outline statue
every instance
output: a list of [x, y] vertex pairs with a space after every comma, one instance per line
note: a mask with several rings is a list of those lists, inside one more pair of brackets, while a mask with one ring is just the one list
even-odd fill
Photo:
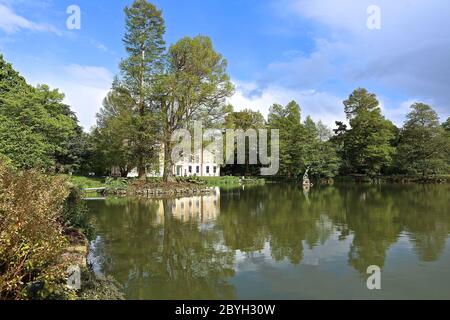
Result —
[[309, 173], [308, 175], [310, 168], [311, 167], [308, 167], [303, 177], [303, 187], [308, 189], [313, 186], [313, 185], [310, 180], [309, 177]]

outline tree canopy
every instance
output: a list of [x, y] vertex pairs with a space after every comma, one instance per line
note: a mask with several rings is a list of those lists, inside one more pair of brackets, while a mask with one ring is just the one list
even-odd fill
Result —
[[28, 84], [22, 76], [0, 55], [0, 134], [2, 138], [0, 142], [0, 153], [12, 160], [14, 166], [21, 168], [32, 168], [36, 167], [48, 170], [52, 168], [57, 171], [69, 170], [73, 171], [79, 168], [79, 158], [81, 150], [77, 150], [76, 143], [82, 136], [82, 130], [78, 123], [76, 115], [71, 111], [70, 107], [63, 103], [64, 95], [57, 90], [52, 90], [46, 85], [39, 85], [35, 87]]
[[398, 149], [398, 160], [402, 169], [409, 173], [426, 175], [433, 173], [445, 173], [448, 168], [448, 162], [449, 138], [445, 133], [445, 129], [440, 125], [437, 113], [428, 105], [421, 103], [416, 103], [411, 106], [411, 111], [407, 116], [407, 120], [401, 132], [400, 143]]

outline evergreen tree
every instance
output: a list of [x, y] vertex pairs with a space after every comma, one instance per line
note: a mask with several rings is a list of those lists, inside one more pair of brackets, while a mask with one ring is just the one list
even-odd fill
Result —
[[139, 145], [134, 144], [137, 138], [139, 128], [135, 126], [134, 118], [135, 114], [130, 106], [135, 103], [128, 90], [122, 88], [115, 82], [113, 89], [104, 100], [103, 106], [97, 116], [97, 125], [92, 134], [93, 141], [95, 146], [95, 153], [99, 159], [102, 159], [103, 171], [109, 171], [115, 167], [119, 169], [122, 177], [127, 177], [130, 170], [136, 167], [140, 159], [139, 149]]
[[329, 140], [325, 140], [325, 136], [331, 136], [330, 130], [320, 122], [317, 124], [308, 116], [304, 123], [305, 133], [305, 139], [302, 140], [302, 165], [306, 168], [310, 168], [310, 175], [316, 179], [325, 178], [334, 178], [338, 172], [340, 165], [340, 161], [334, 145]]
[[448, 166], [448, 141], [444, 130], [440, 124], [438, 114], [429, 106], [422, 103], [416, 103], [411, 107], [412, 111], [407, 116], [407, 120], [401, 133], [400, 144], [398, 150], [398, 157], [401, 168], [407, 172], [414, 174], [420, 174], [424, 176], [434, 173], [445, 172], [446, 166]]
[[382, 170], [386, 168], [392, 163], [392, 159], [395, 149], [392, 145], [395, 137], [395, 126], [381, 114], [381, 110], [376, 96], [365, 89], [359, 88], [350, 95], [349, 99], [344, 102], [347, 118], [350, 124], [350, 129], [348, 129], [340, 122], [340, 127], [336, 132], [338, 135], [337, 141], [341, 142], [341, 147], [340, 151], [344, 161], [348, 173], [360, 173], [372, 175], [380, 174]]
[[135, 113], [133, 120], [135, 139], [132, 143], [135, 147], [139, 177], [145, 179], [146, 168], [155, 156], [155, 143], [157, 139], [155, 134], [158, 130], [158, 121], [154, 118], [158, 108], [155, 98], [155, 88], [163, 71], [164, 63], [165, 42], [163, 38], [165, 31], [165, 27], [161, 12], [152, 4], [144, 0], [135, 0], [131, 6], [125, 8], [126, 22], [126, 33], [123, 40], [128, 56], [120, 65], [122, 78], [119, 85], [127, 91], [130, 98], [128, 107]]
[[275, 103], [270, 109], [268, 120], [269, 129], [276, 129], [280, 130], [280, 169], [279, 174], [283, 175], [289, 178], [295, 178], [305, 170], [302, 161], [302, 141], [305, 135], [305, 130], [301, 122], [301, 110], [299, 105], [294, 100], [285, 107]]

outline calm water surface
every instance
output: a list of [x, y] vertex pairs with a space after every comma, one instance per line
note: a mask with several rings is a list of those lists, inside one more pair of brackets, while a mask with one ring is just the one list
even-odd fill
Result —
[[[122, 284], [128, 299], [418, 299], [450, 299], [450, 218], [449, 185], [411, 186], [390, 185], [385, 186], [341, 185], [312, 189], [308, 194], [296, 185], [273, 184], [229, 190], [217, 190], [214, 196], [161, 200], [114, 199], [87, 202], [97, 223], [98, 237], [91, 245], [90, 261], [98, 273], [112, 276]], [[366, 285], [367, 269], [371, 265], [382, 267], [382, 291], [369, 291]]]

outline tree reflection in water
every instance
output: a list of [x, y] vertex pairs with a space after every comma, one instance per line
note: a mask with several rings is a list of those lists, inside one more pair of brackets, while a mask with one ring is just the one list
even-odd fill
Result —
[[226, 280], [234, 275], [234, 252], [223, 246], [221, 234], [210, 222], [220, 210], [219, 198], [211, 196], [158, 201], [122, 199], [107, 200], [106, 204], [98, 203], [91, 204], [94, 208], [98, 205], [97, 223], [100, 227], [99, 232], [103, 240], [97, 243], [94, 255], [108, 257], [102, 260], [100, 269], [103, 274], [113, 275], [124, 287], [128, 298], [133, 299], [234, 299], [234, 288]]
[[449, 186], [397, 185], [340, 185], [312, 188], [306, 198], [301, 186], [286, 184], [276, 184], [267, 186], [247, 187], [243, 190], [224, 190], [215, 196], [154, 201], [124, 199], [90, 204], [98, 221], [100, 241], [96, 242], [94, 255], [104, 258], [99, 262], [101, 272], [114, 276], [125, 286], [128, 298], [139, 299], [232, 299], [237, 297], [231, 280], [237, 271], [236, 252], [250, 257], [256, 253], [264, 254], [275, 263], [286, 262], [293, 266], [300, 265], [304, 259], [305, 251], [323, 247], [330, 240], [349, 243], [346, 260], [349, 266], [365, 277], [368, 265], [384, 267], [389, 249], [401, 239], [409, 241], [419, 261], [427, 262], [439, 260], [445, 250], [450, 230], [450, 214], [448, 210]]

